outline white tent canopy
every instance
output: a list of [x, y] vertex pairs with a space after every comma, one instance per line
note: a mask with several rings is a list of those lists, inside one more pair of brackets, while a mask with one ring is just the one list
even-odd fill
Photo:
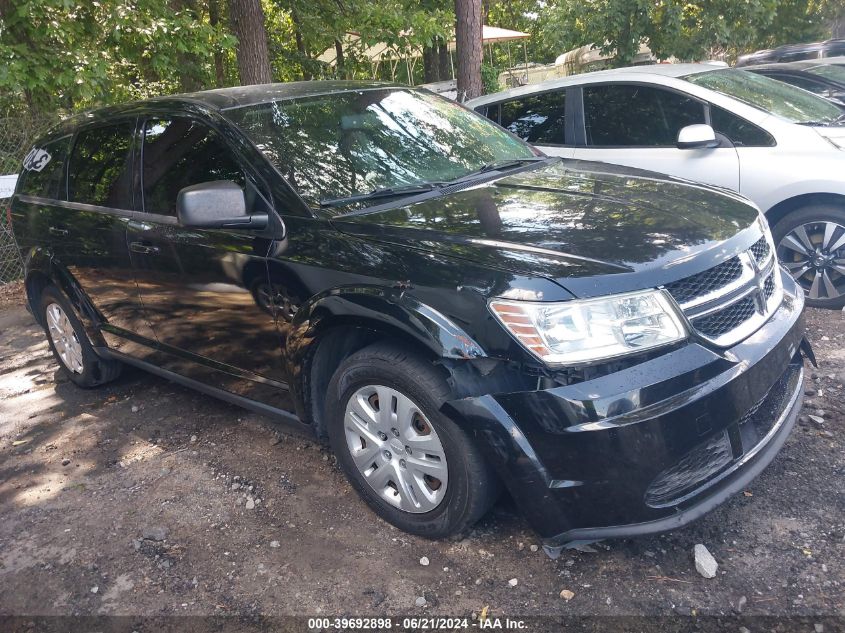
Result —
[[[529, 34], [523, 32], [485, 25], [482, 26], [482, 43], [485, 45], [508, 42], [518, 40], [530, 38]], [[449, 49], [454, 50], [456, 45], [454, 40], [449, 42]]]

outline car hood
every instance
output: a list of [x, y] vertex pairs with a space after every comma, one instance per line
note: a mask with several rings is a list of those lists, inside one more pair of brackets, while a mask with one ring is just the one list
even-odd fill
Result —
[[541, 276], [553, 280], [577, 296], [590, 296], [654, 286], [706, 269], [750, 246], [762, 233], [757, 207], [736, 194], [652, 173], [608, 164], [579, 161], [552, 161], [496, 180], [455, 191], [448, 189], [408, 205], [377, 208], [333, 219], [337, 229], [348, 234], [471, 261], [523, 275]]

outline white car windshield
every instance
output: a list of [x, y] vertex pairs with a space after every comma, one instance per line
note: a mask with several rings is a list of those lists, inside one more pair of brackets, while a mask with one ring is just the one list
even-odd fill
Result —
[[835, 126], [845, 126], [845, 113], [834, 104], [809, 92], [782, 82], [750, 72], [736, 69], [723, 69], [684, 76], [686, 81], [715, 91], [727, 95], [791, 122], [806, 125]]

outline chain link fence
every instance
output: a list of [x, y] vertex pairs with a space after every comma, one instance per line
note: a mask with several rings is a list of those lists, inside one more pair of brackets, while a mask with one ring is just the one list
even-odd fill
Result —
[[23, 158], [30, 149], [35, 140], [57, 121], [53, 118], [40, 116], [19, 116], [0, 118], [0, 286], [21, 278], [23, 271], [22, 260], [12, 229], [9, 205], [17, 175], [20, 171]]

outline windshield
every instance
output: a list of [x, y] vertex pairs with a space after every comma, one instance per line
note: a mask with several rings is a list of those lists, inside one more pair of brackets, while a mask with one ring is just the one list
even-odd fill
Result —
[[363, 195], [385, 189], [403, 190], [419, 185], [456, 180], [500, 161], [531, 158], [539, 155], [527, 145], [480, 116], [452, 102], [425, 92], [399, 88], [350, 91], [243, 107], [226, 111], [226, 116], [242, 129], [308, 203], [317, 206], [322, 201]]
[[753, 73], [736, 69], [725, 69], [690, 75], [683, 78], [689, 82], [727, 95], [794, 123], [828, 125], [838, 121], [842, 116], [842, 110], [833, 104], [822, 98], [788, 84]]
[[805, 69], [810, 73], [835, 81], [842, 84], [845, 84], [845, 66], [834, 65], [833, 63], [828, 65], [821, 65]]

